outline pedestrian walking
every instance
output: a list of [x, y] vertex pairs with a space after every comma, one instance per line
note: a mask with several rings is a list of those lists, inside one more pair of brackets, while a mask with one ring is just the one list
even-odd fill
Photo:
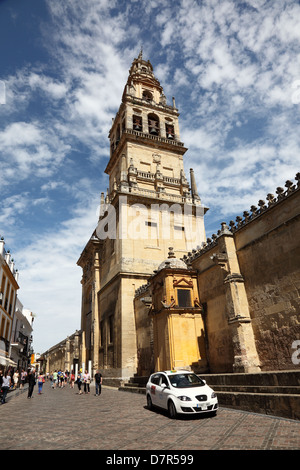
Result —
[[60, 388], [60, 384], [61, 370], [59, 369], [57, 373], [57, 382], [58, 388]]
[[68, 382], [69, 376], [69, 372], [67, 369], [64, 374], [64, 386], [66, 386]]
[[90, 384], [91, 380], [90, 375], [86, 369], [84, 375], [83, 373], [84, 388], [84, 392], [89, 394], [90, 392]]
[[58, 382], [58, 386], [59, 388], [63, 388], [64, 384], [64, 375], [63, 371], [59, 370], [58, 372], [58, 376], [57, 378]]
[[44, 375], [40, 373], [38, 376], [37, 380], [38, 382], [38, 394], [41, 394], [42, 392], [43, 384], [45, 381]]
[[7, 374], [9, 373], [7, 372], [6, 371], [3, 375], [2, 379], [2, 383], [1, 387], [2, 391], [2, 396], [1, 403], [4, 404], [6, 403], [6, 397], [10, 387], [11, 383], [11, 376]]
[[33, 370], [29, 372], [28, 377], [29, 388], [28, 389], [28, 394], [27, 398], [32, 398], [32, 396], [35, 384], [36, 384], [35, 370]]
[[74, 388], [75, 376], [74, 372], [72, 369], [70, 376], [70, 388]]
[[11, 366], [10, 368], [9, 366], [8, 375], [10, 375], [10, 388], [13, 389], [14, 389], [14, 382], [13, 378], [14, 374], [14, 370]]
[[102, 376], [99, 370], [97, 370], [94, 379], [95, 377], [95, 389], [96, 391], [95, 396], [99, 396], [101, 393], [102, 380]]
[[60, 376], [60, 388], [63, 388], [65, 384], [64, 380], [65, 376], [65, 374], [62, 370]]
[[58, 381], [58, 373], [56, 369], [53, 374], [53, 389], [56, 389]]
[[14, 391], [17, 387], [19, 382], [19, 377], [20, 375], [18, 370], [17, 369], [14, 373], [13, 377], [14, 385]]
[[82, 384], [82, 374], [80, 373], [78, 373], [76, 382], [78, 387], [79, 393], [80, 394], [82, 394], [81, 388]]
[[22, 369], [20, 379], [21, 380], [20, 385], [20, 389], [23, 389], [24, 387], [27, 375], [27, 372]]

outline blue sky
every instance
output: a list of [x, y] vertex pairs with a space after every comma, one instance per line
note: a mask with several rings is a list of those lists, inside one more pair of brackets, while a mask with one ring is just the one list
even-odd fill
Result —
[[80, 328], [81, 290], [81, 269], [75, 264], [98, 221], [100, 194], [107, 189], [107, 177], [104, 173], [109, 154], [108, 134], [111, 122], [118, 109], [130, 66], [142, 46], [144, 59], [149, 59], [170, 103], [174, 95], [179, 110], [181, 139], [189, 150], [185, 156], [185, 169], [194, 168], [200, 196], [203, 203], [210, 208], [206, 216], [206, 233], [208, 237], [219, 229], [221, 222], [233, 220], [289, 179], [293, 181], [299, 169], [300, 153], [299, 115], [300, 103], [300, 6], [298, 1], [290, 1], [170, 0], [79, 0], [0, 0], [0, 199], [0, 230], [20, 272], [19, 298], [25, 307], [35, 312], [34, 347], [36, 352], [43, 352]]

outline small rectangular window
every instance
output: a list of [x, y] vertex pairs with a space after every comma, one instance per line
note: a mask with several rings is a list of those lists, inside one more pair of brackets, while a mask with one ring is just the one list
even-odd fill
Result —
[[157, 227], [157, 223], [155, 222], [150, 221], [146, 221], [145, 224], [146, 226], [153, 227]]
[[178, 305], [180, 307], [191, 307], [191, 293], [190, 289], [177, 289]]

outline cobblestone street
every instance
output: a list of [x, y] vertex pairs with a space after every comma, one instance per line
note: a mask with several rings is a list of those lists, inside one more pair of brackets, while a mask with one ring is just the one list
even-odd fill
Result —
[[107, 387], [103, 387], [101, 397], [95, 397], [93, 384], [90, 394], [77, 395], [79, 390], [67, 388], [52, 390], [49, 383], [45, 383], [42, 394], [38, 395], [36, 386], [32, 400], [27, 398], [27, 391], [9, 398], [6, 404], [0, 406], [1, 432], [1, 450], [112, 450], [116, 451], [141, 450], [185, 451], [200, 450], [300, 450], [300, 422], [235, 410], [220, 408], [216, 417], [195, 417], [170, 420], [164, 412], [147, 410], [145, 395], [123, 392]]

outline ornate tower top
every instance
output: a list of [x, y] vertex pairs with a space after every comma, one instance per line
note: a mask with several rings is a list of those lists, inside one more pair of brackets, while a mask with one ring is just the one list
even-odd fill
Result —
[[154, 76], [152, 64], [148, 61], [144, 60], [142, 56], [142, 49], [139, 54], [138, 58], [134, 59], [130, 69], [128, 78], [127, 83], [125, 87], [123, 95], [123, 100], [127, 93], [141, 99], [151, 102], [166, 104], [165, 96], [163, 94], [163, 89], [158, 79]]
[[[194, 205], [202, 207], [200, 198], [197, 191], [194, 175], [191, 170], [191, 188], [184, 172], [183, 157], [187, 150], [180, 138], [178, 117], [179, 113], [173, 97], [172, 105], [168, 105], [161, 84], [154, 74], [152, 65], [149, 60], [144, 60], [142, 50], [132, 62], [119, 109], [114, 119], [109, 133], [110, 145], [110, 158], [105, 171], [109, 176], [109, 188], [106, 201], [111, 202], [121, 194], [131, 195], [136, 200], [163, 202]], [[207, 210], [203, 205], [203, 211]]]

